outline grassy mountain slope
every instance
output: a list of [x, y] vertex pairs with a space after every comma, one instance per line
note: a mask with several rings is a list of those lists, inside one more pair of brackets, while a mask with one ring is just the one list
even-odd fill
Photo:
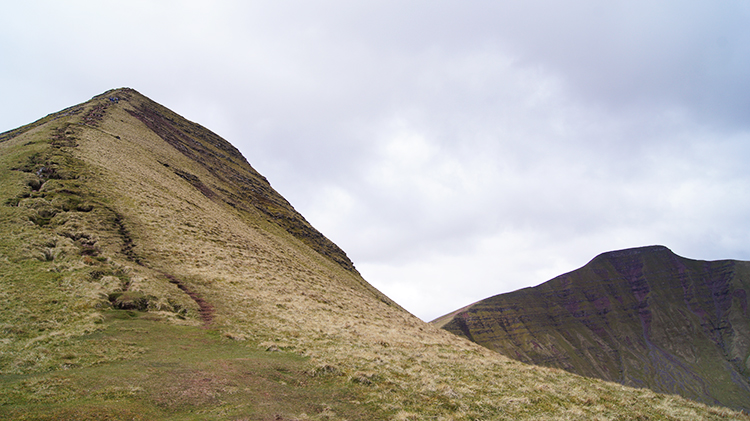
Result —
[[659, 392], [678, 394], [692, 399], [746, 410], [750, 409], [750, 318], [748, 312], [747, 292], [750, 288], [750, 262], [728, 260], [711, 262], [684, 259], [661, 245], [606, 253], [597, 257], [580, 269], [558, 277], [538, 286], [492, 297], [436, 320], [434, 324], [505, 355], [525, 362], [560, 368], [586, 376], [596, 377], [636, 387], [647, 387]]
[[230, 144], [199, 125], [186, 120], [130, 89], [117, 89], [0, 136], [0, 297], [4, 304], [0, 310], [0, 419], [218, 420], [463, 419], [748, 419], [742, 414], [644, 390], [639, 390], [513, 361], [417, 319], [363, 280], [344, 253], [307, 223]]

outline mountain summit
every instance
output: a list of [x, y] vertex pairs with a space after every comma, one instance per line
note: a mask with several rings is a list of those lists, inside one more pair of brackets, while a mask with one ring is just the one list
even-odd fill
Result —
[[0, 134], [0, 384], [0, 419], [71, 420], [384, 420], [559, 419], [586, 418], [609, 419], [748, 419], [739, 413], [641, 389], [635, 389], [514, 361], [417, 319], [365, 281], [342, 250], [317, 231], [224, 139], [130, 89], [116, 89], [17, 129]]
[[488, 298], [433, 322], [445, 329], [517, 360], [564, 369], [581, 375], [600, 378], [636, 387], [647, 387], [659, 392], [680, 394], [691, 399], [750, 410], [750, 323], [747, 294], [750, 289], [750, 262], [729, 260], [708, 262], [687, 259], [676, 255], [663, 245], [609, 252], [599, 255], [582, 268], [555, 278], [538, 286]]

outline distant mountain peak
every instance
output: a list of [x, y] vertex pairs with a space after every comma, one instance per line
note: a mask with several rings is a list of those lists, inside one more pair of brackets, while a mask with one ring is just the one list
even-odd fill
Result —
[[537, 286], [491, 297], [438, 319], [441, 327], [512, 358], [525, 362], [561, 368], [580, 374], [667, 393], [675, 393], [711, 404], [718, 404], [750, 410], [750, 321], [747, 298], [750, 287], [750, 263], [730, 260], [709, 262], [681, 258], [666, 247], [657, 245], [613, 251], [600, 254], [583, 267]]
[[653, 245], [649, 246], [645, 246], [611, 251], [610, 251], [599, 254], [595, 259], [600, 257], [604, 258], [611, 257], [617, 257], [635, 255], [645, 254], [660, 253], [673, 253], [670, 249], [665, 246], [661, 245]]

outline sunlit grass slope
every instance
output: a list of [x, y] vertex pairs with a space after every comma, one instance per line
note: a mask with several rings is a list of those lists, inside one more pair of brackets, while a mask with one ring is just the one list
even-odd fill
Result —
[[742, 414], [644, 390], [635, 389], [516, 362], [420, 321], [364, 281], [344, 253], [306, 222], [228, 142], [129, 89], [117, 89], [0, 136], [0, 372], [0, 419], [220, 420], [229, 419], [367, 420], [582, 419], [746, 419]]

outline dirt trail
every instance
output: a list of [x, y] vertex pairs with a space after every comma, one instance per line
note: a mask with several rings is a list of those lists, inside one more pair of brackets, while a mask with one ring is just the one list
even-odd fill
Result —
[[209, 327], [212, 323], [214, 318], [215, 308], [201, 297], [198, 293], [190, 289], [184, 282], [172, 275], [162, 272], [162, 273], [169, 281], [177, 286], [181, 290], [191, 297], [196, 304], [198, 304], [200, 316], [204, 324], [204, 327]]

